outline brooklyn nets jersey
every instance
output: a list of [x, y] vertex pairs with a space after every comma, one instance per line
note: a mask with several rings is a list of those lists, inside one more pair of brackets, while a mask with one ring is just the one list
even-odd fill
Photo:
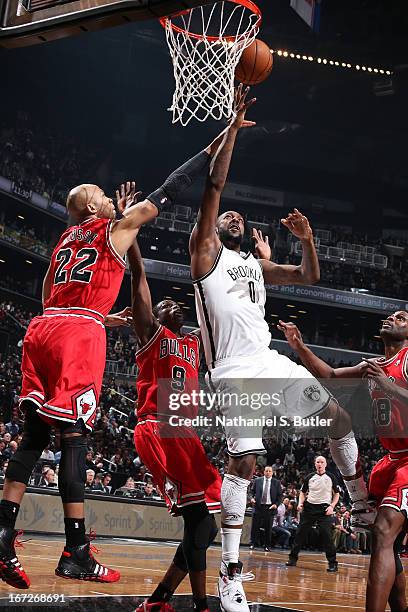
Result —
[[266, 293], [264, 285], [263, 272], [261, 266], [251, 253], [243, 254], [221, 246], [214, 264], [208, 273], [194, 282], [197, 314], [202, 336], [208, 369], [213, 369], [219, 360], [251, 355], [269, 347], [271, 339], [268, 326], [264, 318]]

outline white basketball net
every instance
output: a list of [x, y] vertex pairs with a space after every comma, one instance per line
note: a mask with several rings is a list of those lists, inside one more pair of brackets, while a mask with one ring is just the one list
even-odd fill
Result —
[[208, 6], [201, 6], [162, 20], [173, 65], [175, 82], [175, 88], [171, 107], [173, 123], [179, 122], [185, 127], [193, 117], [202, 123], [210, 116], [217, 120], [230, 117], [233, 111], [234, 91], [234, 73], [243, 50], [253, 42], [258, 32], [261, 14], [257, 14], [250, 8], [227, 0]]

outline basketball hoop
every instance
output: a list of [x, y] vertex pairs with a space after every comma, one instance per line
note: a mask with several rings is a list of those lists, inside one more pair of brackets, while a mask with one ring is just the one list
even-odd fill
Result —
[[185, 10], [170, 17], [162, 17], [160, 21], [166, 32], [166, 37], [173, 65], [175, 84], [175, 88], [171, 107], [173, 123], [179, 122], [185, 127], [193, 117], [202, 123], [210, 116], [217, 120], [230, 117], [233, 111], [234, 91], [234, 72], [244, 49], [252, 44], [258, 32], [261, 21], [261, 11], [252, 0], [226, 0], [213, 4]]

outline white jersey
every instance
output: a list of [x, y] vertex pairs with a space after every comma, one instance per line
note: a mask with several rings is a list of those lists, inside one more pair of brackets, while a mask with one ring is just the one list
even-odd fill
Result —
[[209, 272], [194, 282], [197, 314], [202, 336], [207, 365], [210, 370], [221, 360], [243, 356], [249, 356], [269, 347], [271, 336], [268, 325], [265, 320], [265, 306], [266, 294], [262, 267], [252, 254], [240, 254], [221, 245], [213, 266]]

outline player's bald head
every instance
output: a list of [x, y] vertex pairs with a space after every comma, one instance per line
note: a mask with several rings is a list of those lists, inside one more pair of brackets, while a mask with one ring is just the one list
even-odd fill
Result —
[[114, 207], [112, 201], [104, 195], [103, 189], [93, 184], [82, 184], [72, 188], [68, 195], [66, 204], [69, 215], [76, 221], [80, 222], [87, 217], [94, 215], [104, 218], [112, 218], [114, 215]]

